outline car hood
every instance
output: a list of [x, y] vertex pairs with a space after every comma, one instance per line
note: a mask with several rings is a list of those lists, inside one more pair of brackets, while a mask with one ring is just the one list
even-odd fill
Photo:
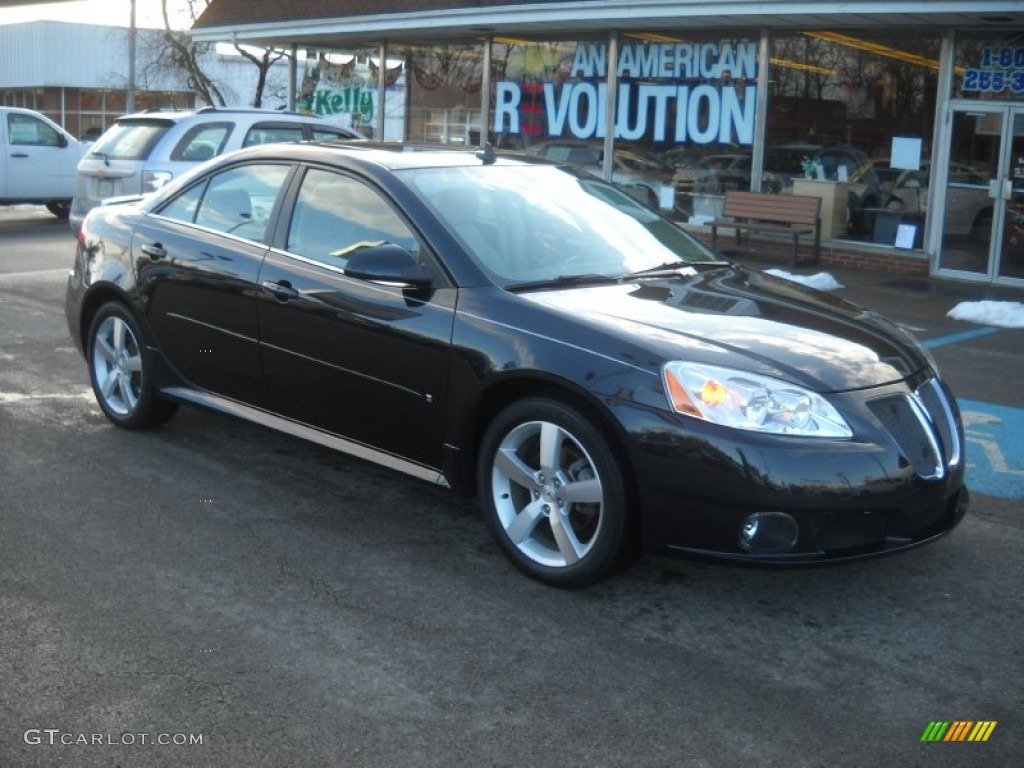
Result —
[[[929, 365], [925, 351], [906, 331], [870, 311], [832, 295], [813, 290], [795, 282], [752, 271], [730, 268], [665, 279], [647, 279], [623, 284], [523, 293], [521, 298], [583, 322], [652, 353], [651, 366], [675, 359], [715, 364], [773, 376], [823, 393], [867, 388], [901, 381]], [[623, 358], [636, 365], [635, 352], [626, 352]]]

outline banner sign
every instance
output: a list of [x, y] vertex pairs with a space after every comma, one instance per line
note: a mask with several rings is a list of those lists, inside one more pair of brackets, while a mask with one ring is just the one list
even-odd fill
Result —
[[[322, 116], [332, 123], [370, 134], [374, 131], [379, 104], [377, 64], [372, 59], [362, 63], [354, 55], [349, 62], [341, 64], [329, 62], [322, 52], [317, 59], [309, 58], [297, 104], [297, 111]], [[404, 128], [405, 88], [403, 67], [400, 62], [395, 66], [389, 66], [386, 75], [386, 87], [385, 140], [402, 140]]]
[[[621, 47], [615, 69], [619, 78], [615, 126], [615, 139], [705, 144], [719, 142], [753, 145], [756, 89], [757, 65], [757, 43], [749, 41], [648, 44], [626, 44]], [[497, 133], [557, 137], [569, 134], [578, 139], [604, 138], [607, 100], [608, 45], [595, 43], [579, 43], [567, 72], [561, 69], [562, 78], [540, 81], [524, 76], [523, 82], [504, 80], [496, 83], [493, 130]]]

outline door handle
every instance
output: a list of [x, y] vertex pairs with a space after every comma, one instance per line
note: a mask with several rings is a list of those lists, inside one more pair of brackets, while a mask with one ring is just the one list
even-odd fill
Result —
[[296, 289], [286, 280], [276, 281], [265, 280], [260, 282], [260, 286], [264, 289], [272, 293], [279, 301], [286, 301], [299, 295], [299, 291]]
[[140, 246], [140, 250], [147, 255], [154, 259], [159, 259], [164, 258], [167, 254], [167, 252], [160, 243], [155, 243], [153, 244], [144, 244]]
[[13, 153], [12, 152], [11, 157], [16, 158], [28, 158], [29, 156], [28, 154], [24, 153]]

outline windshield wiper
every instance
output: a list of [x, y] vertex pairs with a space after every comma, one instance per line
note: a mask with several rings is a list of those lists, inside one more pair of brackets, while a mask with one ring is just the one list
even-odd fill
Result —
[[652, 276], [664, 274], [674, 274], [686, 268], [695, 272], [697, 268], [712, 267], [720, 267], [733, 266], [732, 262], [721, 260], [701, 260], [699, 261], [678, 261], [668, 262], [655, 266], [635, 271], [623, 276], [621, 279], [625, 280], [638, 277]]
[[513, 291], [521, 291], [553, 287], [557, 288], [569, 286], [591, 284], [615, 284], [620, 282], [620, 277], [595, 273], [586, 274], [562, 275], [547, 279], [514, 283], [505, 286], [506, 290]]

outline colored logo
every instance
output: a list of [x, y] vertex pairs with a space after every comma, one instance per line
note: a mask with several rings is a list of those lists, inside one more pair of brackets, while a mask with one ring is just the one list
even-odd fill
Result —
[[921, 737], [922, 742], [952, 741], [961, 742], [966, 741], [979, 742], [988, 740], [998, 721], [933, 721], [928, 724]]

